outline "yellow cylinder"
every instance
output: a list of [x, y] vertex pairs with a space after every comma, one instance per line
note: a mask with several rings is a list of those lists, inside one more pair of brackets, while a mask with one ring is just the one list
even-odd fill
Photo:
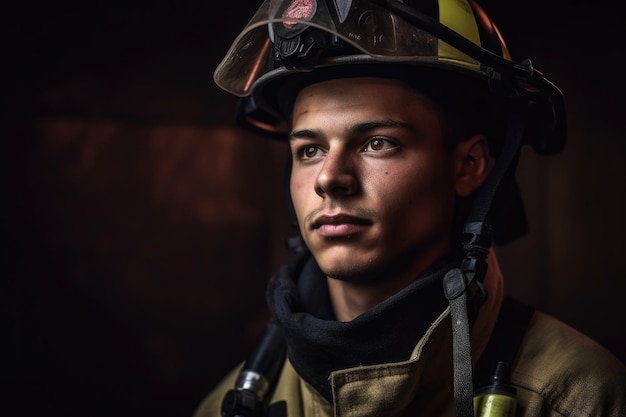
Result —
[[474, 397], [474, 410], [476, 417], [515, 417], [516, 411], [516, 398], [507, 393], [490, 393]]
[[490, 378], [490, 384], [479, 389], [475, 394], [473, 401], [474, 409], [474, 413], [476, 417], [515, 417], [516, 413], [516, 389], [510, 385], [508, 366], [505, 362], [498, 362], [494, 373]]

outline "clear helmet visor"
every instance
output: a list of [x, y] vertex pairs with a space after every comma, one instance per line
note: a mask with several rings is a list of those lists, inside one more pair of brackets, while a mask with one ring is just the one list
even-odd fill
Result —
[[[479, 71], [480, 63], [432, 34], [415, 26], [381, 6], [374, 0], [265, 0], [244, 29], [235, 40], [228, 52], [215, 71], [214, 80], [223, 89], [237, 96], [244, 97], [251, 93], [256, 81], [271, 70], [282, 66], [307, 70], [299, 65], [290, 65], [289, 60], [294, 57], [301, 62], [306, 61], [299, 58], [308, 55], [315, 55], [315, 48], [332, 52], [334, 48], [346, 50], [346, 46], [377, 61], [388, 62], [443, 62]], [[466, 1], [447, 2], [446, 9], [439, 8], [439, 22], [450, 27], [445, 21], [464, 23], [452, 29], [476, 44], [480, 44], [476, 21], [472, 9]], [[323, 39], [318, 36], [323, 33]]]

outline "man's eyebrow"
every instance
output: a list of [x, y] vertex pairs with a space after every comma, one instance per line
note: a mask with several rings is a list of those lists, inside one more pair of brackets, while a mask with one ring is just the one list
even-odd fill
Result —
[[317, 138], [323, 136], [322, 132], [320, 130], [314, 129], [303, 129], [299, 130], [295, 130], [290, 133], [288, 137], [288, 140], [292, 140], [300, 138], [307, 139], [312, 139]]
[[[385, 119], [383, 120], [377, 120], [359, 123], [349, 126], [345, 130], [346, 134], [362, 133], [380, 128], [401, 128], [413, 131], [416, 129], [412, 124], [405, 122], [389, 119]], [[324, 136], [320, 129], [302, 129], [300, 130], [296, 130], [290, 133], [289, 140], [300, 138], [307, 138], [312, 139]]]

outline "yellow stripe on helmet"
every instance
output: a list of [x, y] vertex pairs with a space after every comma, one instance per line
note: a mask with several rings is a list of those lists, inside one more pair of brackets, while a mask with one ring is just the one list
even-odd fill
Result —
[[[481, 47], [479, 32], [475, 16], [471, 7], [467, 0], [438, 0], [439, 12], [439, 19], [441, 23]], [[438, 54], [440, 60], [459, 62], [472, 67], [478, 67], [478, 64], [474, 65], [468, 64], [466, 56], [460, 54], [460, 52], [443, 41], [439, 41]]]

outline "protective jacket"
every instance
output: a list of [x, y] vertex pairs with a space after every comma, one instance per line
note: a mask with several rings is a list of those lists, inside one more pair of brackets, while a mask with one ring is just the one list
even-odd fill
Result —
[[[452, 339], [449, 307], [420, 298], [417, 294], [429, 294], [428, 285], [403, 291], [376, 308], [361, 325], [370, 333], [377, 330], [382, 334], [369, 334], [369, 343], [350, 324], [345, 327], [316, 327], [317, 319], [309, 317], [306, 303], [298, 303], [292, 291], [274, 280], [268, 291], [268, 299], [272, 311], [287, 334], [288, 356], [271, 399], [270, 415], [294, 417], [318, 417], [455, 416], [453, 390]], [[528, 323], [510, 368], [511, 385], [517, 390], [517, 417], [595, 416], [600, 417], [626, 417], [626, 368], [623, 363], [595, 342], [567, 325], [542, 312], [535, 311]], [[503, 301], [503, 279], [493, 250], [488, 257], [489, 268], [484, 282], [488, 295], [472, 326], [472, 356], [477, 362], [487, 346]], [[202, 402], [194, 413], [194, 417], [218, 417], [225, 393], [234, 386], [239, 367], [228, 374]], [[361, 353], [367, 350], [393, 350], [388, 346], [401, 346], [413, 338], [409, 353], [400, 361], [393, 354], [371, 355]], [[441, 306], [432, 316], [413, 309], [416, 304], [425, 303], [432, 309]], [[289, 275], [304, 273], [306, 266], [300, 270], [289, 269], [282, 272], [284, 282], [293, 282]], [[398, 322], [413, 324], [420, 332], [394, 327]], [[341, 353], [343, 347], [348, 352], [352, 340], [356, 359]], [[429, 318], [426, 326], [420, 326], [413, 314]], [[391, 334], [399, 333], [410, 335], [399, 340]], [[384, 329], [385, 325], [393, 328], [388, 334]], [[336, 342], [334, 338], [343, 338], [347, 334], [347, 339]], [[448, 269], [449, 263], [443, 262], [441, 266]], [[395, 323], [385, 323], [390, 316]], [[293, 334], [298, 327], [303, 334]], [[314, 369], [323, 369], [318, 376]]]

